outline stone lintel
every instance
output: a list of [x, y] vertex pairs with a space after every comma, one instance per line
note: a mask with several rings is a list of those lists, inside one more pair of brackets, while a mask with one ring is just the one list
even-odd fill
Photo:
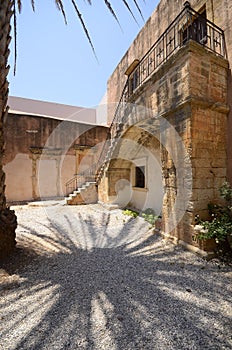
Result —
[[125, 72], [125, 75], [129, 76], [134, 70], [138, 65], [140, 61], [137, 59], [135, 59], [130, 65]]
[[76, 144], [74, 145], [74, 149], [80, 151], [84, 151], [89, 149], [93, 146], [84, 145], [80, 145]]
[[63, 151], [64, 150], [60, 148], [54, 149], [56, 148], [52, 149], [41, 147], [30, 147], [29, 149], [32, 154], [37, 154], [42, 155], [40, 154], [55, 156], [53, 155], [57, 156], [55, 155], [61, 155]]

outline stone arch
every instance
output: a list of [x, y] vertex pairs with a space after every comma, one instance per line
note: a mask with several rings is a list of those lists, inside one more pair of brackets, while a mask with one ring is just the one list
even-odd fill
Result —
[[[147, 131], [136, 124], [124, 130], [123, 134], [118, 141], [114, 151], [108, 168], [106, 177], [108, 182], [108, 202], [115, 203], [125, 206], [129, 206], [139, 210], [150, 208], [154, 209], [157, 214], [160, 214], [162, 207], [163, 198], [162, 175], [162, 170], [160, 154], [160, 144], [159, 140]], [[144, 186], [139, 187], [136, 183], [136, 168], [143, 169], [145, 179]]]

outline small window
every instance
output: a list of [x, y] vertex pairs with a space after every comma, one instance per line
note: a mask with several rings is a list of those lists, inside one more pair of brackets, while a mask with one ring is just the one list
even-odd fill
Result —
[[135, 187], [144, 188], [145, 188], [145, 166], [143, 166], [137, 167], [139, 166], [135, 167]]
[[138, 70], [136, 69], [132, 75], [130, 76], [129, 81], [129, 95], [131, 95], [138, 86], [139, 78]]

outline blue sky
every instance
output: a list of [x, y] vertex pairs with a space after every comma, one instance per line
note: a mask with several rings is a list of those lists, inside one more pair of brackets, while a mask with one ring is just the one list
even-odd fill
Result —
[[[13, 75], [13, 67], [9, 73], [10, 88], [10, 95], [47, 101], [87, 107], [95, 107], [100, 101], [106, 90], [107, 80], [122, 57], [144, 24], [132, 1], [129, 2], [139, 24], [135, 22], [121, 0], [110, 0], [112, 4], [120, 22], [122, 30], [107, 9], [103, 0], [93, 1], [92, 7], [88, 5], [86, 0], [77, 2], [91, 36], [99, 62], [95, 58], [70, 1], [63, 1], [69, 25], [65, 25], [61, 13], [56, 9], [55, 0], [46, 0], [35, 1], [36, 9], [34, 14], [31, 8], [30, 0], [23, 0], [22, 14], [18, 14], [17, 25], [17, 67], [16, 76]], [[138, 0], [146, 22], [158, 4], [158, 0]], [[9, 62], [12, 68], [13, 66], [13, 45]]]

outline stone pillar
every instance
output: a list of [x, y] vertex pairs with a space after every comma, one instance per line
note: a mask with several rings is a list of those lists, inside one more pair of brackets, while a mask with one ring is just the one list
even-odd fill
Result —
[[[179, 105], [179, 109], [167, 116], [168, 121], [173, 125], [180, 136], [188, 154], [191, 163], [192, 177], [192, 187], [191, 196], [185, 212], [180, 222], [176, 221], [176, 226], [170, 233], [168, 225], [168, 219], [170, 211], [174, 204], [179, 191], [176, 176], [178, 170], [172, 162], [169, 155], [166, 150], [162, 152], [162, 161], [165, 195], [163, 206], [163, 233], [168, 232], [175, 240], [182, 240], [193, 245], [197, 244], [192, 240], [194, 221], [197, 214], [205, 220], [208, 216], [208, 204], [214, 202], [218, 203], [220, 200], [220, 194], [218, 190], [226, 178], [226, 140], [228, 108], [227, 103], [227, 92], [228, 62], [224, 59], [208, 52], [202, 47], [196, 43], [190, 43], [188, 59], [188, 85], [182, 87], [181, 91], [188, 91], [189, 97]], [[185, 181], [188, 174], [185, 174], [183, 181]], [[181, 200], [185, 200], [184, 196]]]
[[88, 152], [91, 148], [90, 146], [75, 145], [76, 162], [76, 168], [75, 172], [77, 175], [79, 171], [80, 173], [80, 166], [81, 162], [84, 157]]
[[39, 188], [39, 162], [41, 162], [45, 160], [55, 161], [56, 166], [56, 170], [54, 178], [56, 192], [55, 196], [60, 196], [61, 194], [60, 177], [60, 167], [62, 152], [62, 150], [58, 149], [45, 149], [38, 147], [34, 147], [30, 148], [31, 153], [30, 157], [32, 161], [32, 195], [34, 200], [37, 200], [41, 198]]

